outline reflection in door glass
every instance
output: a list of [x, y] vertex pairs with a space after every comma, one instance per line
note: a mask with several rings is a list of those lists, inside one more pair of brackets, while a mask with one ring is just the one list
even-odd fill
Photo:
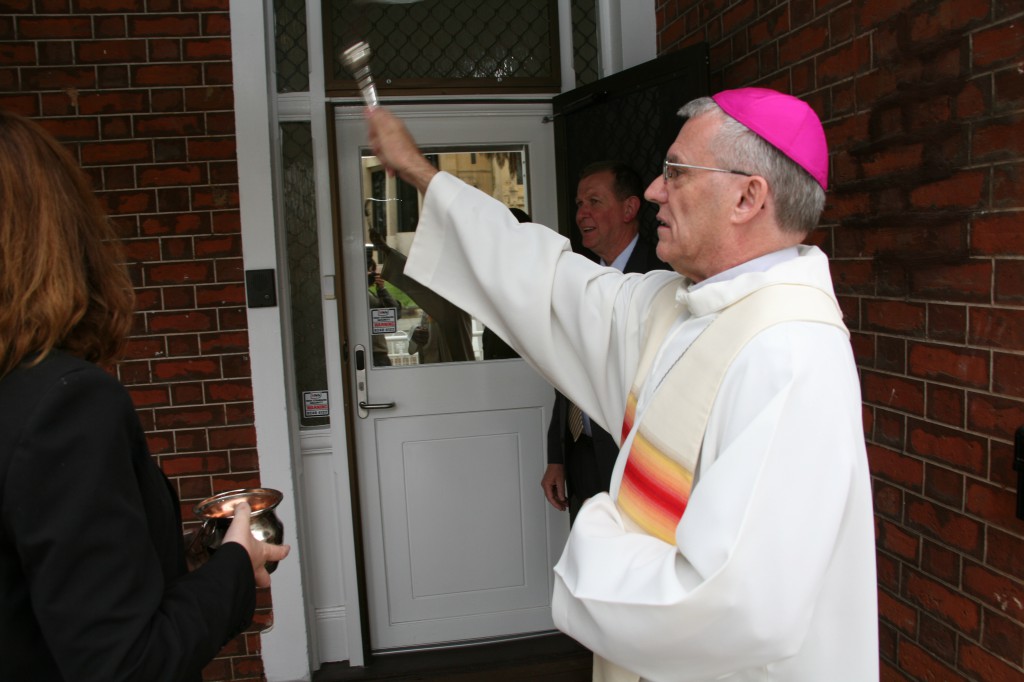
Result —
[[[462, 310], [404, 274], [405, 263], [419, 217], [422, 198], [414, 188], [395, 177], [389, 177], [375, 156], [362, 157], [362, 179], [368, 298], [374, 367], [388, 367], [513, 358], [519, 357], [503, 341]], [[489, 194], [509, 207], [521, 221], [528, 220], [525, 148], [489, 148], [483, 149], [433, 152], [426, 155], [434, 165]]]

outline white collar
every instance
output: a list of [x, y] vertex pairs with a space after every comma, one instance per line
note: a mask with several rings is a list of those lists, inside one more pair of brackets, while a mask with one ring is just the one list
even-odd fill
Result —
[[639, 233], [637, 233], [631, 241], [621, 253], [615, 258], [611, 264], [606, 263], [603, 259], [599, 260], [601, 265], [610, 266], [624, 273], [624, 269], [638, 241]]
[[716, 312], [762, 287], [781, 282], [807, 284], [817, 287], [834, 297], [827, 257], [816, 246], [798, 245], [757, 258], [696, 284], [685, 278], [676, 292], [676, 302], [689, 310], [692, 315], [699, 316]]
[[799, 250], [795, 245], [747, 261], [699, 282], [688, 287], [689, 292], [693, 292], [708, 284], [731, 280], [743, 274], [750, 272], [764, 272], [778, 264], [799, 257]]

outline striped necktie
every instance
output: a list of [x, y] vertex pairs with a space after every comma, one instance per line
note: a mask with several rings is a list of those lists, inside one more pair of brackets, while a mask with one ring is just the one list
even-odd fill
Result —
[[574, 402], [568, 402], [568, 408], [567, 419], [570, 432], [574, 442], [579, 439], [583, 431], [583, 414], [580, 408]]

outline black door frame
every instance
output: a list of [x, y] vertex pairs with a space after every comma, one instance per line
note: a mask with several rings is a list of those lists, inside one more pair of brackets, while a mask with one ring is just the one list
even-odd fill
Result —
[[[595, 82], [558, 95], [552, 99], [556, 152], [555, 156], [559, 223], [558, 231], [569, 238], [573, 249], [596, 260], [596, 256], [581, 246], [579, 233], [575, 228], [575, 192], [580, 170], [588, 164], [600, 160], [611, 159], [632, 165], [646, 183], [652, 181], [661, 168], [666, 151], [677, 135], [682, 123], [676, 113], [681, 106], [694, 98], [708, 95], [710, 75], [708, 44], [700, 43], [633, 67]], [[656, 230], [654, 223], [656, 211], [652, 204], [645, 202], [640, 214], [641, 228], [651, 238]]]

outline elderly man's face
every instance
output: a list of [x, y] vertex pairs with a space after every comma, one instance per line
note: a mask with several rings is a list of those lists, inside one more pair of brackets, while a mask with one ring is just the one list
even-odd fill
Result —
[[[694, 169], [673, 169], [674, 177], [667, 181], [659, 175], [645, 191], [645, 198], [659, 205], [657, 255], [677, 272], [698, 282], [734, 265], [731, 260], [734, 238], [728, 217], [733, 198], [745, 178], [739, 175]], [[716, 115], [706, 114], [687, 121], [666, 154], [669, 161], [711, 167], [716, 166], [710, 143], [721, 122]]]
[[583, 246], [589, 249], [609, 263], [619, 254], [632, 239], [636, 232], [634, 221], [638, 199], [621, 201], [616, 195], [614, 189], [614, 174], [610, 171], [602, 171], [581, 179], [578, 185], [576, 200], [576, 222], [581, 234]]

